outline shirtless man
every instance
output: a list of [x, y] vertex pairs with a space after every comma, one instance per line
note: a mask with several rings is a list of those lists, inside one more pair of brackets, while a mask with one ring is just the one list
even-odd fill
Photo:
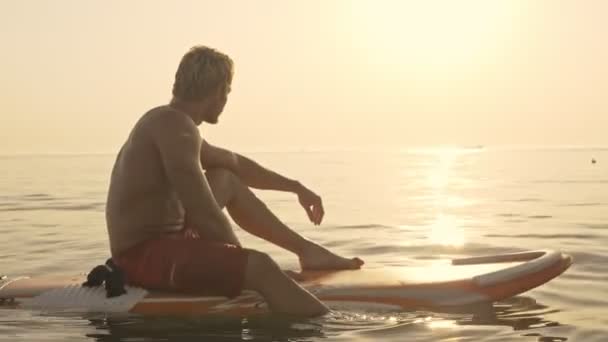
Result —
[[128, 283], [149, 288], [234, 297], [244, 289], [255, 290], [261, 294], [274, 312], [305, 316], [321, 315], [327, 312], [327, 307], [283, 272], [266, 253], [242, 247], [222, 209], [226, 208], [233, 220], [246, 231], [296, 254], [303, 269], [357, 269], [364, 263], [360, 259], [344, 258], [301, 236], [282, 223], [249, 188], [284, 191], [295, 193], [312, 223], [319, 225], [325, 215], [321, 198], [302, 184], [278, 174], [241, 155], [212, 145], [202, 139], [197, 126], [204, 122], [215, 124], [226, 103], [233, 75], [233, 62], [228, 56], [211, 48], [200, 46], [191, 49], [182, 59], [177, 71], [170, 104], [152, 109], [137, 122], [119, 153], [112, 172], [106, 211], [106, 217], [113, 261], [125, 272]]

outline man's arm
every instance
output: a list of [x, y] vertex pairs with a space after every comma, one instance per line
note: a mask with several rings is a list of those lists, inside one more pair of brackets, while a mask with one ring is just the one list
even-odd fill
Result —
[[201, 155], [201, 164], [205, 169], [218, 167], [228, 169], [235, 173], [241, 180], [245, 184], [250, 187], [263, 190], [273, 190], [289, 192], [297, 194], [300, 203], [306, 211], [311, 221], [316, 224], [320, 224], [324, 215], [324, 211], [321, 198], [299, 182], [286, 177], [279, 174], [262, 166], [256, 162], [244, 156], [219, 147], [214, 146], [202, 140]]
[[237, 153], [235, 153], [237, 162], [237, 173], [244, 182], [251, 187], [263, 190], [272, 190], [296, 193], [297, 194], [303, 190], [303, 185], [298, 181], [288, 178], [262, 166], [253, 160]]
[[216, 202], [202, 169], [199, 159], [202, 139], [196, 126], [188, 117], [180, 113], [164, 113], [159, 115], [158, 119], [152, 126], [152, 136], [159, 150], [165, 171], [171, 184], [179, 196], [189, 221], [204, 237], [214, 240], [233, 244], [240, 245], [234, 233], [228, 220]]
[[297, 193], [301, 190], [302, 185], [298, 182], [281, 175], [262, 166], [256, 162], [246, 157], [223, 148], [217, 147], [210, 144], [203, 140], [201, 150], [201, 163], [204, 169], [213, 168], [225, 168], [230, 170], [238, 176], [244, 184], [250, 187], [263, 190], [273, 190]]

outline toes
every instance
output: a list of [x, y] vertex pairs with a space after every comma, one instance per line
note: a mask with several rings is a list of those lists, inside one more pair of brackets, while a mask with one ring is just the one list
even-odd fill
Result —
[[353, 269], [357, 269], [361, 268], [361, 267], [364, 263], [365, 262], [361, 259], [357, 257], [351, 259], [351, 266]]

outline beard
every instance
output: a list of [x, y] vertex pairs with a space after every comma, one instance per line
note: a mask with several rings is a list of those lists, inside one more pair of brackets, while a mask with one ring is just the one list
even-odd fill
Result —
[[217, 124], [219, 121], [219, 113], [211, 117], [205, 118], [204, 122], [211, 124]]
[[221, 115], [223, 111], [225, 106], [225, 102], [221, 103], [215, 102], [217, 103], [213, 103], [206, 113], [207, 115], [203, 117], [203, 119], [206, 123], [213, 124], [217, 124], [219, 120], [219, 116]]

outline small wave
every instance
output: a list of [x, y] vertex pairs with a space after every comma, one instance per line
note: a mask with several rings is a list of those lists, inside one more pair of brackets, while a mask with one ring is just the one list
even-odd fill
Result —
[[595, 229], [608, 229], [608, 223], [598, 223], [600, 224], [594, 223], [596, 224], [590, 223], [580, 223], [579, 226], [584, 228]]
[[608, 265], [608, 255], [597, 253], [590, 252], [574, 251], [567, 252], [575, 259], [577, 264], [591, 264], [604, 265]]
[[533, 219], [546, 219], [551, 218], [554, 216], [546, 215], [530, 215], [532, 216], [528, 216], [528, 218]]
[[371, 223], [373, 224], [367, 224], [347, 225], [342, 225], [336, 226], [333, 228], [342, 229], [363, 229], [376, 228], [391, 229], [396, 228], [392, 226], [388, 226], [380, 224], [375, 224]]
[[75, 211], [92, 210], [103, 209], [106, 203], [90, 203], [92, 204], [68, 205], [58, 205], [36, 206], [16, 206], [5, 208], [0, 208], [0, 212], [7, 212], [30, 211], [53, 210], [64, 211]]
[[[57, 227], [60, 225], [56, 224], [38, 223], [33, 223], [32, 222], [31, 227], [42, 228], [46, 228]], [[50, 231], [46, 232], [39, 234], [42, 236], [48, 235], [46, 236], [55, 235], [59, 235], [60, 233], [56, 231]]]
[[521, 223], [526, 222], [526, 220], [518, 219], [506, 219], [508, 220], [504, 220], [504, 222], [509, 223]]
[[485, 234], [484, 237], [510, 238], [531, 238], [554, 239], [570, 239], [568, 238], [577, 239], [591, 239], [600, 238], [603, 236], [591, 234], [515, 234], [511, 235], [503, 234]]
[[604, 203], [596, 202], [591, 202], [587, 203], [583, 202], [584, 203], [570, 203], [564, 204], [561, 206], [566, 207], [579, 207], [596, 206], [600, 206], [605, 205]]
[[521, 214], [511, 213], [499, 213], [501, 214], [497, 214], [496, 216], [503, 217], [517, 217], [521, 216]]
[[521, 198], [519, 199], [511, 199], [503, 200], [506, 202], [542, 202], [543, 200], [539, 198]]
[[48, 194], [42, 193], [34, 193], [32, 194], [28, 194], [22, 196], [25, 198], [44, 198], [53, 197]]
[[383, 255], [393, 253], [403, 253], [403, 246], [397, 245], [384, 244], [380, 246], [371, 246], [352, 248], [352, 251], [359, 255]]
[[531, 181], [531, 183], [538, 184], [608, 184], [608, 180], [539, 180], [535, 181]]
[[26, 202], [30, 202], [49, 201], [56, 200], [59, 199], [49, 194], [41, 193], [33, 193], [31, 194], [16, 195], [6, 196], [1, 196], [0, 199], [4, 203], [0, 203], [1, 206], [5, 206], [11, 204], [17, 205], [19, 203]]

